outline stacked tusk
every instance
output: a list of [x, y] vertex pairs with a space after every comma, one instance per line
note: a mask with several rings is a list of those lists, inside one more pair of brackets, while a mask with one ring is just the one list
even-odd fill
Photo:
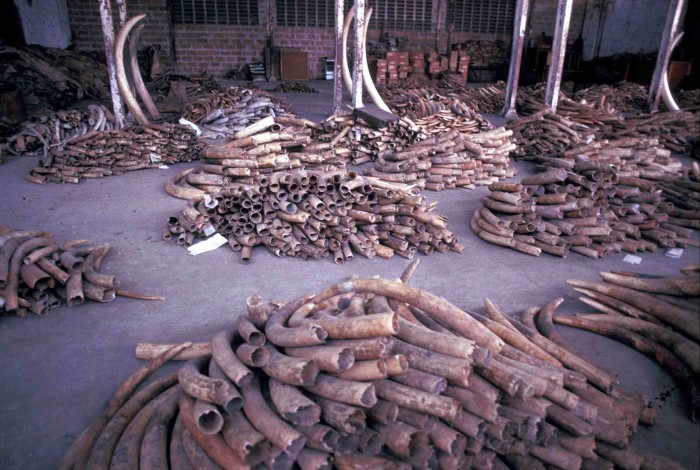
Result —
[[[262, 463], [273, 468], [290, 468], [296, 463], [302, 468], [457, 468], [554, 467], [563, 468], [636, 468], [663, 464], [663, 468], [680, 468], [675, 462], [631, 446], [629, 440], [639, 424], [651, 424], [653, 416], [645, 398], [617, 386], [615, 377], [578, 356], [549, 329], [556, 302], [542, 308], [541, 319], [533, 316], [540, 308], [527, 310], [520, 321], [503, 316], [491, 301], [487, 303], [487, 317], [464, 312], [443, 299], [397, 281], [352, 278], [283, 305], [263, 304], [251, 297], [251, 316], [237, 329], [250, 332], [250, 324], [258, 324], [267, 336], [266, 348], [275, 351], [265, 367], [243, 366], [242, 373], [231, 371], [232, 360], [252, 336], [226, 332], [215, 337], [216, 350], [180, 368], [178, 384], [173, 386], [173, 374], [152, 382], [132, 395], [133, 389], [164, 360], [178, 357], [185, 345], [166, 350], [132, 378], [110, 402], [112, 406], [70, 447], [59, 468], [88, 463], [133, 466], [138, 447], [148, 458], [158, 454], [172, 463], [200, 468], [213, 462], [225, 468], [251, 468]], [[168, 438], [139, 440], [136, 430], [145, 425], [147, 415], [173, 430]], [[360, 363], [385, 360], [387, 366], [382, 376], [341, 377]], [[323, 374], [316, 371], [300, 382], [291, 365], [304, 363], [325, 364]], [[222, 390], [240, 391], [240, 408], [217, 408]], [[308, 335], [306, 342], [295, 330], [305, 325], [327, 328], [324, 343]], [[353, 358], [338, 370], [325, 356], [338, 358], [339, 347]], [[536, 350], [555, 353], [564, 363], [546, 362], [529, 353]], [[402, 357], [403, 367], [388, 366], [389, 352]], [[439, 322], [441, 331], [432, 330], [416, 318]], [[468, 381], [451, 375], [453, 368], [467, 371]], [[259, 323], [261, 307], [268, 311], [266, 324]], [[402, 315], [398, 322], [385, 323], [386, 316]], [[388, 349], [372, 351], [371, 343], [388, 345]], [[115, 428], [128, 426], [129, 431], [118, 438]], [[204, 418], [215, 411], [221, 419]], [[465, 349], [450, 349], [450, 345], [462, 344]], [[210, 374], [202, 373], [208, 361]]]
[[0, 232], [0, 311], [11, 312], [23, 317], [29, 312], [42, 315], [64, 303], [69, 306], [80, 306], [86, 299], [103, 303], [113, 301], [117, 295], [140, 299], [163, 299], [160, 297], [149, 297], [119, 289], [120, 281], [113, 276], [99, 272], [102, 261], [110, 249], [109, 245], [94, 245], [82, 240], [60, 245], [48, 233], [36, 230], [22, 231], [3, 228]]

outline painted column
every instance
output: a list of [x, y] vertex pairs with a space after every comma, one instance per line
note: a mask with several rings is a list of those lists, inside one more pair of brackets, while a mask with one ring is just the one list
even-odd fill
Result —
[[550, 107], [552, 111], [556, 110], [563, 71], [564, 60], [566, 51], [573, 0], [559, 0], [551, 55], [551, 63], [548, 74], [547, 82], [545, 90], [545, 104]]
[[116, 0], [117, 7], [118, 9], [119, 21], [119, 25], [120, 29], [123, 27], [127, 20], [127, 13], [126, 0]]
[[124, 124], [124, 109], [117, 82], [114, 45], [115, 40], [113, 23], [112, 10], [110, 0], [99, 0], [99, 6], [107, 66], [108, 71], [109, 85], [115, 119], [115, 127], [120, 130]]
[[668, 67], [674, 44], [683, 15], [685, 7], [685, 0], [671, 0], [662, 37], [649, 91], [649, 99], [648, 104], [650, 112], [657, 112], [663, 83], [663, 76]]
[[515, 14], [512, 39], [511, 53], [509, 71], [505, 99], [505, 104], [500, 115], [510, 119], [514, 119], [518, 117], [516, 107], [518, 85], [522, 59], [522, 55], [525, 41], [525, 35], [530, 4], [530, 0], [517, 0]]
[[353, 68], [352, 104], [354, 110], [363, 106], [363, 79], [362, 74], [364, 53], [363, 55], [363, 44], [365, 13], [365, 0], [355, 0], [355, 42]]
[[335, 0], [335, 43], [334, 66], [333, 110], [332, 111], [333, 114], [338, 114], [342, 112], [343, 83], [342, 78], [342, 70], [343, 52], [342, 48], [343, 40], [344, 10], [344, 0]]

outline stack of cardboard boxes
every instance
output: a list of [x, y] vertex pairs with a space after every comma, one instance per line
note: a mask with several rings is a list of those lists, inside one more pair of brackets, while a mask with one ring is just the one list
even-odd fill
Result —
[[[380, 84], [392, 84], [408, 78], [426, 79], [426, 64], [425, 55], [421, 52], [386, 52], [386, 59], [377, 59], [376, 64], [376, 70], [375, 83]], [[455, 75], [452, 79], [466, 84], [469, 62], [469, 57], [465, 51], [452, 51], [449, 57], [445, 56], [439, 56], [435, 51], [427, 55], [428, 68], [427, 72], [430, 78], [436, 78], [440, 75], [450, 73]]]

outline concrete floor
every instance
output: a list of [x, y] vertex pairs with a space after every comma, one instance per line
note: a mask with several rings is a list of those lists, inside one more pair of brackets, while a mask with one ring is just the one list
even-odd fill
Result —
[[[117, 275], [126, 289], [166, 296], [165, 302], [147, 302], [120, 298], [109, 304], [88, 303], [78, 308], [62, 307], [43, 317], [0, 317], [0, 469], [53, 469], [68, 446], [99, 412], [119, 384], [141, 364], [134, 356], [134, 348], [139, 341], [179, 342], [184, 340], [207, 341], [219, 330], [232, 327], [235, 319], [245, 308], [244, 299], [255, 292], [267, 299], [290, 300], [306, 292], [315, 292], [347, 275], [397, 277], [409, 262], [402, 258], [368, 260], [360, 257], [338, 267], [329, 260], [305, 261], [294, 258], [276, 258], [263, 248], [254, 249], [251, 265], [241, 265], [237, 254], [225, 247], [193, 258], [179, 245], [160, 240], [161, 228], [169, 216], [182, 208], [184, 202], [167, 196], [162, 187], [166, 178], [194, 164], [181, 164], [166, 170], [141, 171], [74, 185], [33, 185], [22, 178], [36, 162], [34, 158], [8, 156], [0, 171], [0, 226], [51, 231], [59, 241], [79, 238], [112, 245], [101, 271]], [[585, 309], [564, 283], [564, 279], [596, 279], [598, 270], [622, 269], [673, 275], [683, 266], [700, 260], [698, 249], [687, 249], [680, 259], [665, 258], [663, 250], [644, 255], [640, 267], [623, 263], [623, 253], [595, 261], [573, 253], [565, 260], [546, 255], [535, 258], [483, 242], [468, 229], [468, 220], [487, 188], [424, 193], [450, 221], [448, 225], [466, 247], [465, 253], [423, 255], [412, 284], [444, 297], [459, 307], [482, 312], [482, 299], [487, 296], [509, 313], [562, 296], [569, 298], [559, 312], [574, 313]], [[658, 412], [655, 426], [640, 429], [632, 442], [678, 460], [689, 469], [700, 468], [699, 428], [689, 420], [685, 400], [671, 377], [648, 358], [625, 346], [595, 335], [557, 327], [588, 358], [620, 374], [620, 384], [657, 399]], [[318, 121], [331, 110], [331, 82], [310, 82], [321, 94], [285, 94], [300, 115]], [[531, 167], [517, 163], [521, 176], [532, 173]], [[174, 370], [176, 363], [164, 369]]]

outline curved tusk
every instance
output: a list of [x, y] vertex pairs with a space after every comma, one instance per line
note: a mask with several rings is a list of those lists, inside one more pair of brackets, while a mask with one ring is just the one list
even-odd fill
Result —
[[136, 99], [130, 89], [124, 65], [124, 49], [127, 36], [136, 24], [143, 19], [147, 15], [143, 14], [130, 18], [120, 30], [115, 41], [115, 63], [117, 75], [117, 81], [119, 89], [127, 105], [140, 125], [149, 125], [149, 121], [141, 109]]
[[[679, 111], [679, 107], [674, 98], [671, 92], [668, 80], [668, 72], [667, 67], [662, 74], [661, 85], [661, 96], [666, 106], [672, 111]], [[683, 33], [679, 33], [674, 39], [671, 45], [671, 51], [676, 47], [683, 35]]]
[[[344, 84], [350, 93], [352, 93], [352, 81], [347, 56], [347, 38], [351, 23], [355, 15], [355, 9], [353, 5], [346, 17], [343, 29], [342, 60], [342, 76]], [[375, 105], [388, 112], [391, 112], [380, 96], [375, 86], [370, 74], [367, 66], [366, 47], [363, 47], [364, 60], [362, 73], [367, 91]], [[369, 20], [372, 13], [371, 6], [365, 16], [364, 43], [366, 45], [366, 38], [368, 30]]]
[[141, 24], [135, 28], [134, 32], [129, 40], [129, 46], [130, 66], [134, 85], [140, 98], [151, 117], [155, 120], [160, 119], [160, 115], [158, 110], [143, 81], [142, 75], [139, 67], [137, 51], [141, 33], [145, 25]]
[[363, 80], [368, 93], [373, 102], [381, 109], [391, 113], [391, 111], [379, 94], [372, 79], [367, 63], [366, 43], [370, 19], [373, 11], [373, 7], [370, 7], [365, 16], [363, 47], [363, 54], [364, 56], [362, 72], [363, 76]]
[[166, 193], [174, 197], [181, 199], [198, 201], [202, 199], [206, 193], [206, 192], [190, 186], [185, 180], [186, 176], [197, 168], [190, 168], [170, 178], [166, 181], [165, 188]]

